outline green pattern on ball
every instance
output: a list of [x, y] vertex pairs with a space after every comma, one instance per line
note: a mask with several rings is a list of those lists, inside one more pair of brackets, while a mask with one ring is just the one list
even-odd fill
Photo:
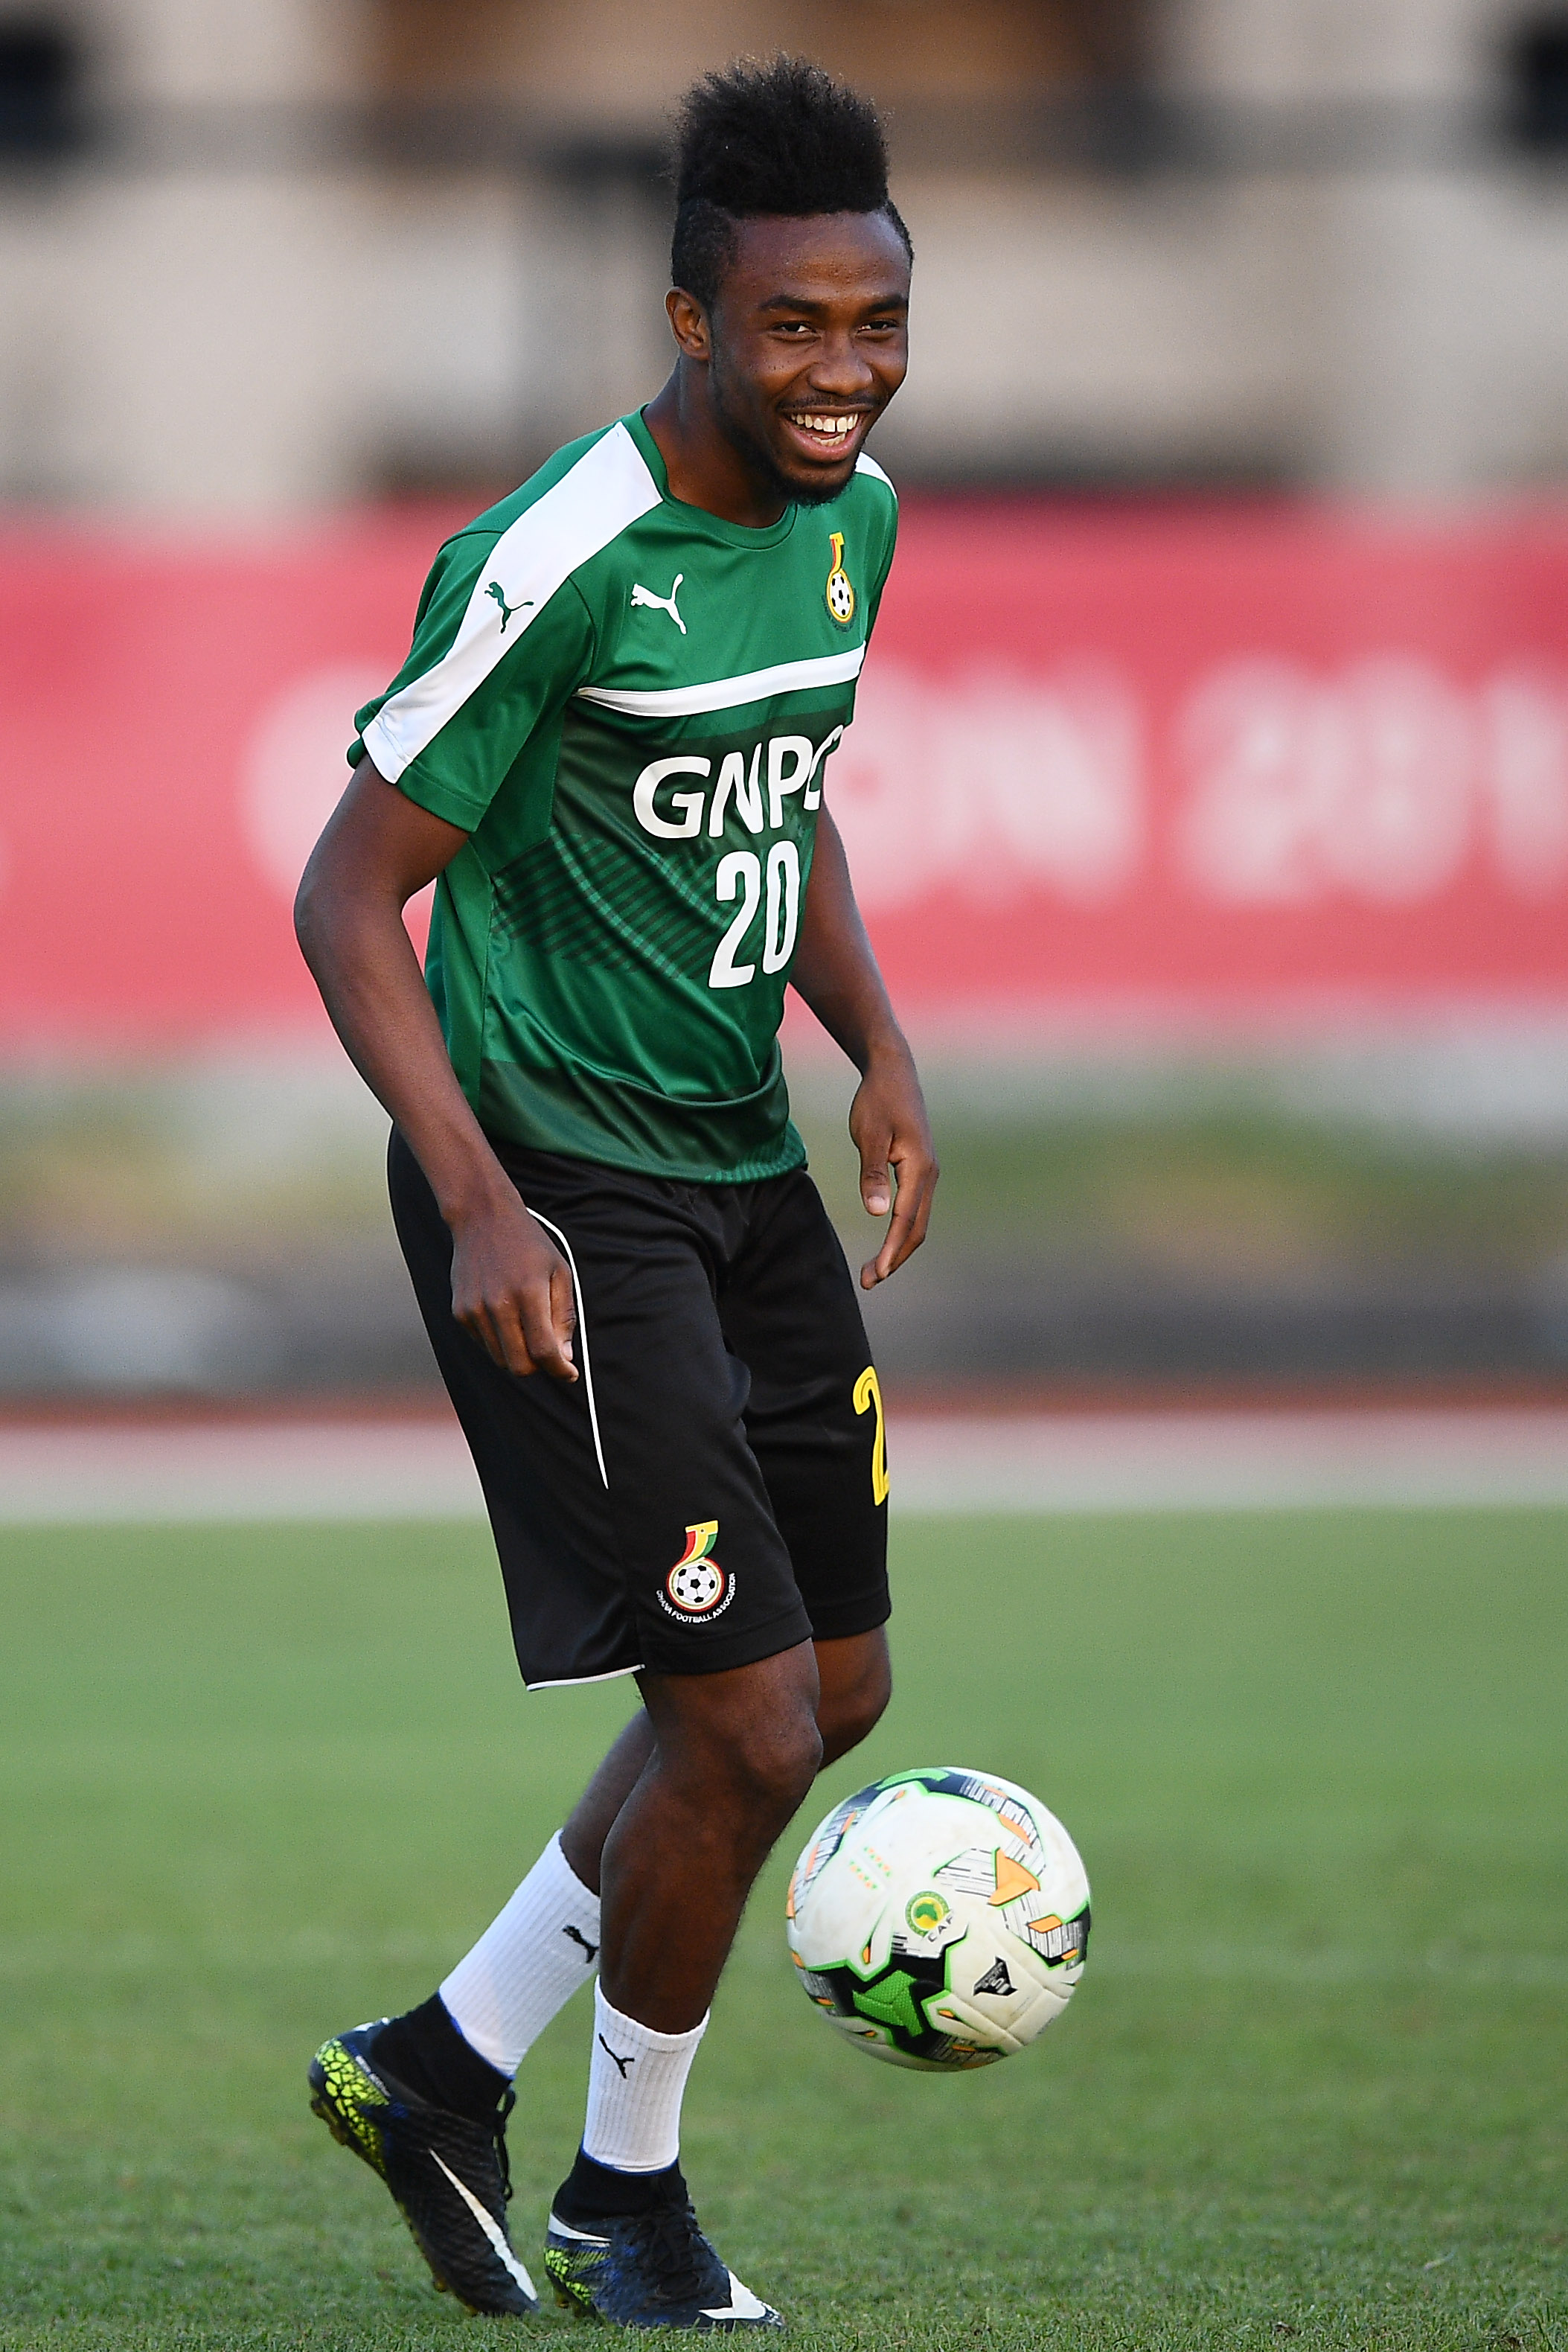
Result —
[[886, 1973], [868, 1989], [857, 1989], [852, 1995], [854, 2008], [871, 2020], [916, 2037], [927, 2032], [925, 2021], [917, 2011], [913, 1995], [915, 1979], [903, 1969]]

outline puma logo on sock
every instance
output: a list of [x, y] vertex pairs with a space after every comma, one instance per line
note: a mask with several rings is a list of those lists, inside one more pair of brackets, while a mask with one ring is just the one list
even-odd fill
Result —
[[625, 2080], [628, 2068], [636, 2062], [634, 2053], [622, 2058], [612, 2049], [601, 2033], [597, 2038], [600, 2045], [616, 2064], [622, 2080]]
[[596, 1957], [599, 1947], [587, 1939], [575, 1926], [568, 1924], [561, 1928], [563, 1934], [581, 1948], [587, 1964], [591, 1964]]

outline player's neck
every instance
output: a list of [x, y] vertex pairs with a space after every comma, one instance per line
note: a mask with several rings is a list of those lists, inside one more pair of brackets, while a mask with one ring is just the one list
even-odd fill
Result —
[[678, 365], [656, 397], [644, 408], [643, 418], [665, 464], [671, 497], [746, 528], [762, 529], [779, 521], [787, 505], [775, 480], [756, 472], [718, 426], [708, 396], [706, 370], [697, 373]]

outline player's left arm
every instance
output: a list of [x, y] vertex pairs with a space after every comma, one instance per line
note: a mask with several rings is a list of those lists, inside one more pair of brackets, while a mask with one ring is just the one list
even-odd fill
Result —
[[849, 1116], [850, 1132], [860, 1154], [862, 1199], [870, 1215], [892, 1214], [881, 1247], [861, 1271], [862, 1287], [870, 1290], [902, 1265], [925, 1238], [939, 1171], [924, 1098], [912, 1052], [897, 1023], [853, 894], [842, 839], [824, 805], [819, 818], [814, 852], [791, 978], [794, 988], [862, 1075]]

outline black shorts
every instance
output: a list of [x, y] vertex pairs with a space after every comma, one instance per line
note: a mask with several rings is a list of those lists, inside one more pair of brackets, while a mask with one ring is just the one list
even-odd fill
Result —
[[816, 1189], [806, 1171], [737, 1185], [695, 1185], [641, 1177], [561, 1156], [497, 1145], [503, 1164], [571, 1266], [577, 1297], [576, 1385], [505, 1372], [451, 1316], [451, 1236], [411, 1150], [394, 1129], [388, 1163], [393, 1217], [435, 1355], [476, 1461], [498, 1550], [519, 1664], [530, 1687], [600, 1680], [641, 1670], [703, 1674], [755, 1663], [804, 1641], [862, 1634], [887, 1619], [885, 1458], [882, 1403], [853, 1282]]

